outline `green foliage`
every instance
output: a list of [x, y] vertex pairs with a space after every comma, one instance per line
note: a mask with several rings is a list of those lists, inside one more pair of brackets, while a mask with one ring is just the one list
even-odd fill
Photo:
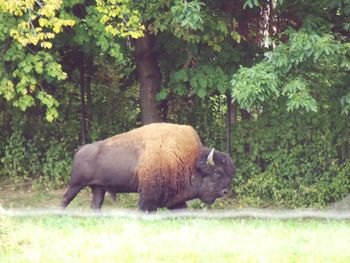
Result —
[[350, 92], [348, 93], [344, 96], [341, 98], [342, 114], [347, 115], [349, 115], [350, 109]]
[[0, 173], [2, 177], [11, 179], [14, 183], [25, 183], [29, 182], [40, 187], [54, 188], [61, 187], [66, 183], [70, 173], [71, 159], [71, 150], [69, 150], [65, 142], [53, 140], [45, 140], [42, 130], [41, 132], [38, 123], [33, 124], [37, 127], [30, 127], [32, 123], [18, 117], [20, 115], [13, 115], [13, 132], [4, 144], [4, 150], [0, 157]]
[[37, 183], [42, 187], [51, 188], [58, 188], [64, 186], [67, 182], [70, 177], [70, 172], [72, 160], [72, 154], [70, 154], [67, 147], [64, 142], [59, 142], [51, 141], [51, 145], [46, 152], [42, 162], [42, 171], [43, 175], [39, 178]]
[[80, 20], [78, 24], [75, 28], [75, 33], [74, 37], [75, 41], [78, 45], [83, 47], [83, 49], [87, 54], [94, 47], [90, 44], [95, 42], [96, 46], [103, 52], [109, 55], [114, 58], [119, 62], [123, 62], [124, 57], [122, 53], [120, 45], [117, 40], [120, 35], [115, 36], [108, 31], [106, 26], [100, 22], [103, 16], [96, 6], [90, 6], [86, 8], [87, 16], [83, 19]]
[[[228, 88], [228, 76], [220, 67], [211, 65], [203, 65], [196, 68], [184, 68], [174, 72], [170, 75], [170, 79], [169, 86], [172, 87], [173, 92], [177, 94], [182, 96], [188, 94], [195, 94], [199, 97], [202, 98], [206, 97], [215, 92], [218, 91], [222, 94], [225, 94]], [[167, 94], [171, 92], [164, 89], [158, 94], [158, 99], [165, 99]]]
[[36, 104], [36, 98], [47, 107], [46, 118], [50, 122], [58, 116], [57, 108], [59, 102], [43, 88], [43, 82], [52, 83], [56, 80], [59, 81], [66, 79], [67, 75], [63, 71], [61, 65], [57, 63], [56, 56], [45, 49], [52, 49], [52, 39], [67, 26], [72, 27], [75, 21], [64, 16], [64, 12], [56, 13], [61, 7], [62, 1], [38, 1], [0, 1], [0, 24], [5, 26], [0, 26], [0, 44], [3, 48], [0, 58], [0, 95], [15, 106], [24, 111]]
[[[303, 115], [297, 114], [286, 114], [281, 110], [272, 109], [263, 113], [258, 119], [251, 122], [244, 122], [233, 130], [234, 142], [234, 155], [237, 161], [238, 171], [237, 179], [234, 189], [237, 193], [239, 202], [244, 205], [253, 206], [277, 206], [290, 208], [301, 207], [324, 207], [328, 204], [342, 198], [349, 192], [350, 186], [350, 165], [349, 161], [341, 161], [336, 145], [343, 147], [348, 143], [343, 137], [348, 133], [348, 129], [334, 131], [334, 126], [347, 121], [339, 117], [330, 120], [326, 112], [318, 116], [314, 112]], [[249, 151], [243, 146], [249, 144]], [[249, 130], [249, 135], [244, 131]]]
[[249, 8], [253, 8], [255, 6], [259, 6], [259, 0], [245, 0], [243, 6], [244, 10], [248, 5]]
[[197, 0], [188, 2], [189, 1], [183, 0], [177, 0], [170, 10], [171, 10], [171, 15], [172, 15], [174, 19], [173, 20], [174, 25], [177, 25], [185, 29], [190, 30], [199, 30], [203, 29], [203, 19], [201, 16], [201, 8], [204, 4], [204, 3]]
[[[239, 43], [241, 39], [240, 33], [238, 32], [235, 21], [233, 21], [234, 26], [230, 27], [227, 22], [225, 15], [221, 10], [219, 11], [211, 5], [218, 5], [218, 3], [212, 3], [204, 1], [189, 1], [181, 0], [170, 2], [172, 1], [158, 1], [152, 0], [136, 5], [145, 21], [149, 24], [147, 28], [150, 32], [158, 35], [161, 33], [171, 34], [177, 38], [189, 43], [199, 45], [203, 44], [208, 46], [216, 52], [222, 51], [225, 41], [229, 41], [233, 40]], [[182, 46], [179, 47], [181, 50]]]
[[1, 159], [1, 174], [6, 177], [10, 178], [16, 182], [22, 182], [26, 181], [30, 179], [38, 173], [40, 168], [40, 164], [37, 149], [34, 144], [30, 141], [26, 142], [20, 130], [15, 130], [6, 143], [4, 151], [4, 155]]
[[44, 91], [40, 91], [37, 96], [37, 97], [41, 102], [43, 104], [47, 107], [46, 115], [46, 119], [50, 122], [51, 122], [58, 117], [58, 115], [57, 108], [59, 104], [57, 100], [51, 95], [47, 93]]
[[273, 66], [265, 62], [262, 62], [250, 68], [245, 68], [243, 67], [238, 70], [231, 82], [232, 90], [232, 94], [235, 99], [240, 103], [241, 107], [250, 110], [265, 101], [269, 99], [275, 99], [279, 94], [279, 87], [280, 81], [275, 71]]
[[302, 108], [300, 109], [304, 109], [307, 111], [312, 111], [316, 112], [317, 110], [317, 103], [315, 99], [310, 95], [307, 84], [309, 84], [303, 79], [299, 78], [295, 78], [285, 84], [282, 91], [282, 95], [287, 96], [288, 99], [287, 104], [287, 109], [288, 111], [292, 111]]
[[144, 27], [141, 23], [139, 11], [130, 9], [130, 0], [109, 0], [107, 1], [99, 0], [96, 1], [98, 11], [104, 15], [101, 18], [101, 23], [106, 25], [105, 30], [114, 36], [126, 37], [139, 38], [143, 36], [143, 33]]
[[50, 122], [58, 116], [57, 110], [58, 102], [53, 96], [43, 89], [42, 82], [54, 83], [55, 80], [61, 80], [66, 79], [67, 75], [62, 70], [61, 65], [57, 63], [52, 55], [44, 51], [40, 51], [35, 54], [27, 53], [23, 47], [17, 44], [13, 44], [4, 54], [4, 57], [0, 59], [3, 64], [7, 64], [8, 66], [0, 69], [0, 94], [8, 101], [23, 111], [35, 104], [35, 97], [40, 102], [47, 107], [46, 118]]
[[0, 12], [2, 18], [7, 17], [9, 15], [15, 18], [17, 21], [10, 19], [10, 21], [15, 23], [6, 24], [8, 28], [5, 33], [9, 33], [11, 37], [20, 43], [21, 45], [26, 46], [31, 44], [36, 45], [40, 44], [41, 47], [48, 49], [52, 48], [52, 42], [49, 41], [54, 38], [56, 34], [63, 31], [63, 27], [69, 26], [72, 27], [76, 21], [57, 15], [57, 11], [61, 8], [62, 1], [52, 0], [40, 1], [42, 0], [30, 1], [8, 1], [0, 0]]
[[28, 181], [34, 182], [34, 178], [38, 180], [34, 183], [39, 187], [54, 188], [62, 187], [67, 181], [70, 174], [71, 160], [71, 156], [64, 143], [51, 141], [51, 146], [41, 155], [36, 144], [32, 141], [26, 141], [19, 131], [15, 131], [6, 143], [4, 155], [1, 159], [2, 168], [0, 173], [9, 178], [15, 182], [20, 183]]
[[315, 99], [312, 95], [313, 90], [311, 89], [313, 85], [309, 78], [308, 73], [311, 71], [333, 70], [335, 66], [337, 73], [340, 68], [345, 72], [350, 70], [350, 62], [348, 56], [349, 49], [348, 44], [335, 40], [333, 36], [329, 34], [321, 34], [304, 30], [297, 31], [289, 31], [289, 40], [287, 43], [278, 45], [274, 50], [266, 53], [266, 59], [250, 68], [241, 67], [233, 76], [231, 83], [233, 97], [238, 101], [243, 108], [251, 110], [265, 102], [273, 101], [280, 97], [287, 97], [287, 110], [291, 111], [299, 109], [303, 109], [307, 111], [317, 111], [317, 103]]
[[[286, 154], [281, 155], [282, 160], [277, 160], [270, 166], [275, 166], [266, 171], [252, 176], [244, 183], [238, 186], [236, 190], [241, 203], [247, 206], [263, 207], [270, 206], [288, 208], [298, 208], [303, 207], [324, 208], [329, 204], [344, 197], [348, 193], [350, 185], [349, 179], [347, 175], [350, 171], [349, 164], [343, 165], [338, 165], [334, 164], [329, 167], [318, 167], [318, 165], [324, 166], [326, 164], [314, 162], [300, 164], [300, 161]], [[301, 149], [302, 154], [311, 154], [305, 149]]]

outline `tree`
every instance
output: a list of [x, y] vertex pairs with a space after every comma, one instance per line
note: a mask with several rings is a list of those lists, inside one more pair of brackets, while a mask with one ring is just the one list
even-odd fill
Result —
[[[91, 134], [91, 125], [93, 116], [92, 107], [92, 85], [97, 65], [96, 62], [100, 57], [106, 60], [112, 59], [111, 63], [126, 65], [128, 61], [127, 54], [123, 53], [122, 39], [132, 35], [137, 37], [137, 34], [141, 35], [142, 27], [135, 20], [133, 25], [129, 22], [136, 18], [121, 16], [110, 24], [110, 17], [117, 16], [122, 13], [126, 16], [126, 12], [132, 12], [125, 8], [122, 11], [114, 8], [118, 6], [109, 6], [103, 1], [80, 1], [80, 3], [71, 3], [69, 7], [76, 23], [72, 31], [68, 32], [59, 41], [59, 50], [62, 55], [62, 64], [72, 72], [71, 78], [80, 88], [80, 115], [81, 131], [80, 135], [82, 144], [90, 141]], [[120, 6], [123, 7], [125, 1], [119, 1]], [[78, 72], [76, 76], [72, 73], [76, 71]]]
[[61, 6], [62, 1], [46, 1], [37, 0], [33, 1], [0, 1], [0, 12], [1, 28], [0, 39], [2, 47], [0, 62], [2, 66], [0, 68], [0, 94], [14, 105], [24, 111], [29, 107], [35, 104], [35, 98], [47, 107], [46, 115], [47, 121], [51, 121], [58, 116], [57, 110], [58, 102], [45, 88], [45, 84], [51, 85], [58, 81], [66, 79], [67, 75], [62, 71], [62, 67], [57, 61], [57, 57], [48, 51], [52, 46], [52, 40], [58, 33], [62, 32], [64, 26], [74, 26], [74, 20], [68, 18], [65, 13], [57, 13]]
[[[243, 21], [246, 14], [251, 12], [242, 8], [249, 4], [238, 1], [234, 4], [229, 1], [182, 1], [163, 1], [129, 2], [127, 6], [134, 10], [140, 18], [145, 29], [144, 36], [135, 40], [135, 59], [140, 85], [140, 99], [143, 123], [166, 119], [167, 105], [172, 94], [183, 96], [193, 94], [202, 98], [215, 94], [225, 94], [229, 87], [229, 77], [237, 66], [237, 62], [242, 54], [239, 44], [241, 37], [239, 30], [239, 24], [235, 16]], [[246, 28], [245, 36], [250, 36], [250, 29]], [[244, 13], [235, 14], [237, 9], [243, 9]], [[109, 6], [113, 6], [112, 2], [107, 1]], [[119, 28], [112, 24], [112, 28]], [[158, 102], [154, 98], [156, 94]]]
[[156, 122], [162, 122], [160, 106], [156, 99], [156, 95], [160, 92], [161, 82], [160, 69], [158, 60], [157, 55], [154, 50], [155, 48], [155, 37], [145, 30], [143, 37], [139, 38], [134, 41], [135, 45], [135, 58], [137, 74], [140, 85], [140, 94], [141, 118], [141, 122], [143, 125]]
[[[328, 1], [320, 1], [315, 7], [313, 2], [304, 2], [304, 5], [290, 3], [279, 6], [279, 16], [284, 17], [291, 13], [295, 7], [296, 16], [287, 21], [287, 25], [280, 26], [280, 32], [275, 36], [277, 45], [273, 50], [265, 53], [265, 58], [251, 67], [242, 67], [233, 76], [231, 81], [233, 97], [239, 102], [242, 107], [250, 110], [265, 103], [272, 103], [281, 97], [286, 97], [286, 102], [287, 110], [290, 111], [301, 109], [308, 111], [317, 111], [318, 106], [316, 98], [312, 94], [317, 94], [315, 82], [311, 75], [326, 71], [334, 71], [334, 75], [341, 70], [346, 75], [350, 68], [349, 51], [349, 45], [344, 36], [330, 32], [331, 24], [334, 20], [337, 20], [337, 15], [331, 16], [335, 7], [335, 0], [330, 6]], [[303, 21], [302, 19], [304, 10], [313, 10], [312, 13], [305, 14]], [[294, 28], [281, 31], [284, 27], [294, 24]], [[330, 16], [329, 20], [325, 19]], [[343, 99], [345, 107], [345, 100]]]
[[[245, 64], [249, 65], [261, 48], [258, 38], [260, 37], [259, 26], [260, 20], [256, 18], [257, 9], [244, 8], [247, 4], [241, 1], [176, 1], [172, 3], [168, 2], [157, 5], [155, 2], [152, 6], [145, 5], [145, 11], [140, 12], [151, 21], [148, 26], [150, 32], [156, 35], [159, 60], [161, 67], [162, 87], [157, 96], [159, 101], [163, 101], [163, 105], [170, 105], [175, 96], [181, 96], [184, 100], [196, 96], [204, 100], [217, 95], [217, 101], [221, 101], [221, 97], [226, 97], [228, 113], [235, 109], [231, 101], [229, 91], [229, 79], [231, 74], [237, 70], [240, 61], [245, 60]], [[229, 151], [231, 118], [228, 115], [227, 130], [227, 148]]]

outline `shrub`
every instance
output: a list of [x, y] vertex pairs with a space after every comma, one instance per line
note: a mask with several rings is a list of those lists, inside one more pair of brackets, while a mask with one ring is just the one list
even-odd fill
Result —
[[5, 145], [4, 155], [1, 159], [2, 166], [1, 169], [1, 174], [17, 183], [29, 181], [34, 182], [36, 187], [55, 188], [63, 186], [68, 180], [71, 163], [71, 159], [69, 152], [65, 143], [60, 143], [56, 141], [51, 141], [50, 146], [43, 142], [40, 148], [44, 150], [43, 154], [39, 152], [37, 145], [40, 141], [25, 140], [21, 132], [17, 130], [10, 136]]
[[66, 144], [61, 142], [61, 143], [53, 141], [44, 156], [43, 161], [42, 170], [43, 174], [38, 181], [41, 186], [48, 188], [58, 188], [63, 186], [67, 181], [70, 175], [70, 171], [72, 160], [71, 156], [67, 150]]
[[2, 167], [2, 174], [6, 177], [10, 178], [16, 182], [23, 182], [35, 176], [39, 173], [40, 167], [40, 157], [34, 143], [30, 141], [26, 141], [20, 131], [16, 130], [12, 134], [7, 141], [5, 146], [4, 155], [1, 159]]
[[[328, 113], [318, 114], [311, 113], [305, 114], [288, 114], [278, 109], [273, 112], [265, 112], [257, 118], [252, 117], [249, 121], [243, 122], [233, 130], [234, 140], [233, 153], [238, 169], [234, 189], [237, 193], [239, 203], [244, 206], [274, 206], [290, 208], [301, 207], [324, 207], [328, 204], [344, 197], [349, 192], [350, 186], [349, 176], [350, 172], [350, 162], [344, 152], [340, 150], [345, 144], [343, 140], [347, 131], [346, 127], [337, 130], [333, 127], [341, 127], [342, 117], [329, 118]], [[248, 150], [243, 147], [249, 145]]]

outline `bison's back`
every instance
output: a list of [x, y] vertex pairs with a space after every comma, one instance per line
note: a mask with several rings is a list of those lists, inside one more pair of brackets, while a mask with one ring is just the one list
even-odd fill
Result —
[[153, 144], [157, 144], [164, 143], [164, 140], [169, 140], [170, 138], [178, 143], [182, 144], [191, 143], [189, 144], [201, 145], [200, 140], [195, 130], [191, 126], [166, 123], [154, 123], [152, 124], [146, 125], [121, 134], [116, 135], [105, 140], [105, 143], [109, 145], [120, 145], [124, 144], [127, 145], [148, 142], [152, 142]]

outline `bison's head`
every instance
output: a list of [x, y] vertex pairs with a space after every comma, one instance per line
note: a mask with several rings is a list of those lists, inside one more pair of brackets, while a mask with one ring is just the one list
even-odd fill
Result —
[[196, 186], [197, 197], [207, 204], [213, 204], [216, 198], [225, 196], [229, 193], [230, 185], [236, 170], [233, 162], [229, 155], [212, 149], [204, 148], [197, 161], [196, 166], [197, 171], [199, 176]]

